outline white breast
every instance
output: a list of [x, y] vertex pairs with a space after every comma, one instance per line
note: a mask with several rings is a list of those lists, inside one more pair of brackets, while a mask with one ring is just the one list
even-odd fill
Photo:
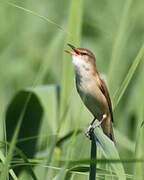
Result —
[[83, 59], [82, 60], [82, 56], [72, 56], [72, 63], [74, 66], [76, 73], [76, 75], [79, 75], [82, 81], [83, 77], [85, 80], [90, 80], [91, 78], [90, 68], [91, 68], [89, 63], [87, 62]]
[[72, 56], [72, 62], [74, 66], [74, 67], [78, 68], [76, 67], [81, 67], [81, 66], [86, 64], [82, 58], [82, 56]]
[[97, 84], [97, 81], [95, 81], [92, 72], [92, 65], [84, 59], [82, 59], [82, 56], [73, 56], [72, 58], [72, 62], [74, 66], [76, 73], [76, 84], [78, 92], [81, 98], [86, 106], [92, 114], [100, 120], [105, 112], [105, 105], [107, 105], [106, 99], [104, 95], [102, 95], [102, 93]]

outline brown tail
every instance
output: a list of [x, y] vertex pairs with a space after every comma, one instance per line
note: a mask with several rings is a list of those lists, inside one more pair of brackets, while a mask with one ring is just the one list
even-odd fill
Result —
[[114, 143], [116, 147], [116, 143], [113, 130], [112, 123], [110, 118], [107, 118], [104, 122], [103, 120], [102, 126], [101, 124], [104, 133], [114, 142]]
[[112, 123], [111, 121], [110, 128], [110, 136], [109, 134], [110, 139], [114, 142], [115, 146], [117, 146], [116, 143], [113, 130]]

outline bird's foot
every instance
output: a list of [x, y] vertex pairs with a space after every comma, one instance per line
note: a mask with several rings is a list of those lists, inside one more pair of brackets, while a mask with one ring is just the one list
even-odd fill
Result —
[[87, 136], [90, 140], [91, 138], [91, 133], [92, 133], [94, 129], [93, 125], [91, 125], [87, 128], [89, 129], [85, 132], [86, 138]]
[[91, 138], [91, 134], [97, 126], [98, 128], [106, 118], [107, 117], [106, 114], [104, 114], [102, 119], [94, 125], [91, 123], [89, 127], [88, 126], [88, 130], [85, 132], [86, 138], [87, 136], [90, 140]]

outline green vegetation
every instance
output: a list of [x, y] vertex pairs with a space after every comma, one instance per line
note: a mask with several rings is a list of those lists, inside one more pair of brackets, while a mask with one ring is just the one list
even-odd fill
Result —
[[[143, 0], [134, 1], [130, 0], [114, 1], [116, 0], [104, 1], [98, 0], [94, 1], [74, 0], [68, 1], [64, 0], [46, 1], [29, 0], [21, 1], [0, 1], [0, 82], [1, 86], [0, 91], [0, 100], [1, 104], [0, 113], [0, 179], [25, 180], [29, 179], [40, 180], [87, 180], [89, 177], [89, 168], [90, 164], [96, 163], [96, 179], [126, 180], [124, 179], [144, 180], [144, 174], [143, 167], [144, 161], [144, 144], [143, 140], [144, 136], [143, 124], [144, 120], [144, 62], [144, 21]], [[84, 106], [81, 101], [76, 91], [74, 79], [74, 71], [71, 62], [71, 57], [63, 51], [67, 48], [67, 42], [76, 46], [90, 49], [96, 56], [97, 66], [100, 73], [105, 74], [105, 78], [111, 97], [114, 109], [114, 127], [117, 144], [117, 149], [113, 144], [103, 133], [100, 128], [96, 128], [94, 137], [97, 147], [97, 155], [96, 159], [90, 160], [91, 148], [91, 142], [83, 135], [93, 117]]]

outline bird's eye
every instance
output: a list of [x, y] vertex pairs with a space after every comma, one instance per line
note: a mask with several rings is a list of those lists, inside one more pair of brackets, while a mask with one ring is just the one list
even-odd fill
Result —
[[81, 55], [87, 55], [87, 53], [85, 52], [81, 52]]

